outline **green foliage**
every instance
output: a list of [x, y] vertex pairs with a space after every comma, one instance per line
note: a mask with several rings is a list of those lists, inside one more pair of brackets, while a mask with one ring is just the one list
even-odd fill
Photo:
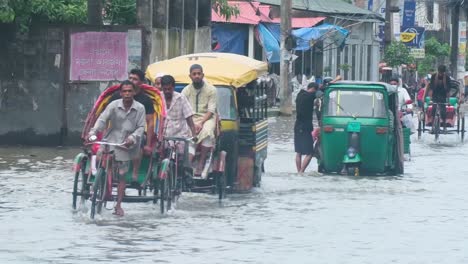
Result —
[[231, 6], [228, 4], [228, 0], [214, 0], [214, 2], [212, 8], [223, 17], [227, 20], [225, 21], [230, 21], [231, 17], [239, 15], [240, 12], [237, 5], [235, 6]]
[[450, 46], [447, 44], [442, 44], [435, 38], [433, 37], [425, 41], [425, 58], [418, 61], [418, 72], [423, 75], [430, 73], [436, 69], [438, 63], [442, 63], [450, 54]]
[[136, 0], [106, 0], [104, 5], [105, 15], [105, 21], [110, 23], [112, 25], [118, 24], [119, 25], [132, 25], [136, 24]]
[[87, 11], [86, 0], [0, 0], [0, 23], [9, 23], [16, 22], [22, 32], [27, 31], [29, 28], [30, 24], [34, 18], [47, 21], [51, 23], [84, 23], [86, 20], [86, 15]]
[[393, 42], [385, 49], [384, 60], [388, 66], [393, 67], [397, 67], [402, 65], [403, 64], [409, 64], [414, 62], [414, 58], [410, 55], [410, 51], [409, 50], [404, 43], [400, 42]]
[[339, 69], [345, 72], [351, 69], [351, 65], [347, 64], [340, 64], [338, 67]]

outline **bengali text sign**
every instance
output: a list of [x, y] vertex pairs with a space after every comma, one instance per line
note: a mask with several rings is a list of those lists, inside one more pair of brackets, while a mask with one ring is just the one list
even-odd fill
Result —
[[127, 44], [127, 32], [79, 32], [71, 34], [71, 40], [70, 38], [71, 48], [70, 73], [70, 80], [104, 81], [115, 80], [125, 80], [127, 77], [128, 51]]

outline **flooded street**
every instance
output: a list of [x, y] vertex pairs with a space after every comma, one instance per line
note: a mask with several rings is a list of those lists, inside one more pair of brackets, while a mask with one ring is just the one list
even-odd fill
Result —
[[127, 216], [120, 219], [107, 210], [95, 221], [90, 221], [87, 207], [75, 213], [71, 208], [73, 175], [71, 170], [73, 156], [79, 152], [79, 148], [0, 148], [0, 263], [115, 263], [119, 262], [148, 263], [349, 263], [357, 264], [370, 263], [468, 263], [468, 146], [460, 144], [456, 135], [441, 135], [441, 143], [435, 144], [433, 136], [426, 134], [420, 141], [413, 137], [412, 160], [406, 163], [405, 175], [397, 177], [365, 177], [325, 176], [315, 172], [317, 168], [314, 159], [305, 176], [297, 176], [295, 172], [292, 130], [293, 120], [289, 118], [271, 118], [270, 123], [270, 143], [265, 175], [261, 187], [248, 194], [232, 194], [220, 205], [216, 197], [202, 194], [183, 194], [175, 210], [164, 216], [160, 215], [158, 207], [152, 204], [123, 204]]

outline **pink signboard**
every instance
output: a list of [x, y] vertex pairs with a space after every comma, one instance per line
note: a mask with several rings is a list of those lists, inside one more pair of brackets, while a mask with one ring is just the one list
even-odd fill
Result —
[[79, 80], [96, 81], [123, 80], [127, 79], [128, 52], [127, 45], [127, 32], [78, 32], [71, 34], [70, 42], [71, 46], [70, 75], [70, 80], [73, 81]]

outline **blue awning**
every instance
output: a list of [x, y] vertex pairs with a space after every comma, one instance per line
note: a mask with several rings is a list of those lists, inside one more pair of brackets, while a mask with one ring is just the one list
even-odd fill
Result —
[[296, 50], [308, 50], [311, 46], [311, 42], [323, 40], [329, 37], [337, 47], [343, 48], [347, 37], [349, 35], [349, 31], [341, 27], [335, 25], [327, 24], [322, 24], [322, 25], [310, 28], [303, 28], [292, 31], [293, 36], [297, 37], [296, 43], [297, 45]]
[[258, 35], [259, 40], [265, 51], [268, 62], [272, 63], [276, 63], [280, 62], [280, 29], [279, 24], [260, 23], [257, 27]]

